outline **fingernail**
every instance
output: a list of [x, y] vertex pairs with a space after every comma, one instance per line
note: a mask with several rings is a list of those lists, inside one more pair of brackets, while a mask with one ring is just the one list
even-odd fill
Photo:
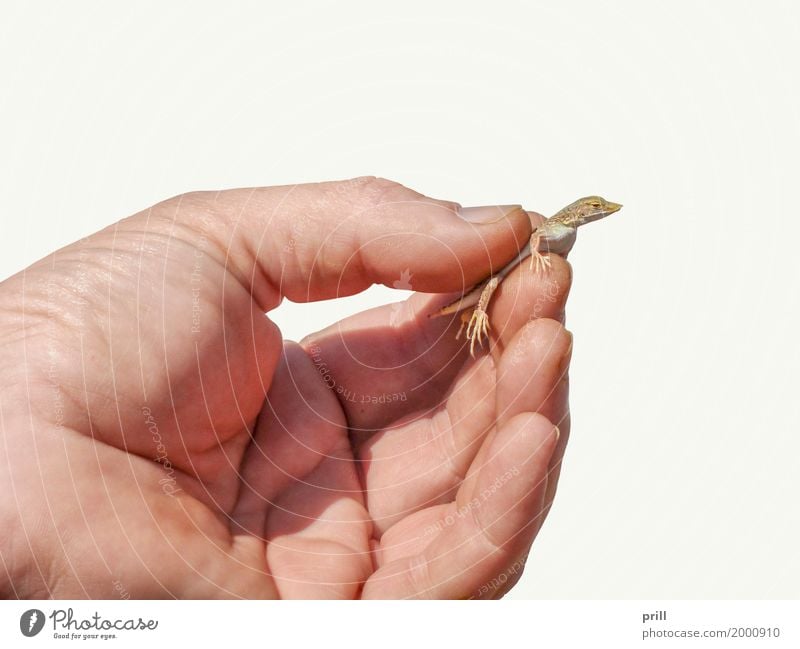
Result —
[[562, 379], [567, 373], [570, 365], [573, 347], [573, 336], [571, 332], [565, 329], [564, 332], [568, 339], [568, 346], [561, 358], [559, 364], [559, 374]]
[[521, 210], [521, 205], [503, 205], [499, 206], [495, 205], [493, 206], [461, 207], [458, 212], [459, 216], [466, 221], [477, 224], [487, 224], [496, 222], [505, 218], [511, 213], [517, 210]]
[[555, 440], [557, 443], [560, 437], [560, 430], [558, 426], [554, 426], [555, 438]]

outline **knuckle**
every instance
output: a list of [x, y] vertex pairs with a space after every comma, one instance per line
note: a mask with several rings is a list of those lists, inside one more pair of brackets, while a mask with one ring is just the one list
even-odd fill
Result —
[[372, 205], [379, 205], [389, 203], [413, 203], [420, 207], [426, 207], [454, 212], [461, 208], [457, 202], [436, 199], [428, 197], [398, 182], [380, 177], [366, 177], [363, 187], [366, 195]]
[[417, 196], [417, 194], [408, 188], [397, 182], [381, 177], [370, 177], [364, 185], [364, 191], [370, 202], [375, 205], [402, 200], [408, 200], [408, 196]]

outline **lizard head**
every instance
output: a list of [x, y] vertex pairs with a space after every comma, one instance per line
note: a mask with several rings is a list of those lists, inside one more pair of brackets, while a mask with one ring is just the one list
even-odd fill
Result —
[[572, 203], [561, 211], [560, 218], [565, 224], [573, 227], [601, 219], [621, 209], [622, 205], [608, 201], [600, 196], [587, 196]]

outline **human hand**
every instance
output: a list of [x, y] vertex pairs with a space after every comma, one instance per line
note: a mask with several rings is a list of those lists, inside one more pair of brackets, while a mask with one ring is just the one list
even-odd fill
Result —
[[[514, 207], [463, 210], [455, 203], [433, 200], [383, 179], [359, 178], [344, 182], [186, 194], [166, 201], [58, 251], [0, 284], [0, 479], [1, 591], [4, 596], [42, 598], [181, 597], [432, 598], [499, 597], [514, 583], [553, 498], [569, 426], [566, 375], [572, 339], [560, 324], [571, 278], [567, 263], [555, 256], [548, 278], [535, 277], [524, 263], [505, 280], [490, 308], [491, 347], [473, 360], [455, 335], [459, 319], [426, 317], [457, 293], [504, 265], [530, 237], [533, 215]], [[415, 293], [407, 302], [362, 312], [297, 343], [283, 342], [279, 329], [264, 315], [282, 300], [312, 301], [357, 293], [375, 283], [394, 285], [408, 268]]]

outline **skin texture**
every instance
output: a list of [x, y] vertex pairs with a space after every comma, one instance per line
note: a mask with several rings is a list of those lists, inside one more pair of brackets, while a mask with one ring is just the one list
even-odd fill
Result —
[[[459, 319], [426, 317], [514, 257], [542, 217], [513, 207], [484, 209], [482, 225], [459, 218], [459, 204], [427, 198], [394, 182], [370, 177], [332, 183], [192, 193], [169, 199], [52, 254], [0, 285], [0, 594], [20, 598], [212, 597], [437, 598], [500, 597], [514, 584], [553, 498], [569, 427], [566, 376], [572, 340], [561, 324], [571, 276], [567, 263], [554, 255], [548, 277], [537, 277], [523, 264], [508, 276], [490, 305], [492, 344], [474, 359], [454, 336]], [[296, 343], [283, 341], [279, 329], [264, 315], [282, 300], [311, 301], [358, 293], [376, 282], [394, 286], [408, 268], [415, 293], [409, 300], [358, 314]]]

